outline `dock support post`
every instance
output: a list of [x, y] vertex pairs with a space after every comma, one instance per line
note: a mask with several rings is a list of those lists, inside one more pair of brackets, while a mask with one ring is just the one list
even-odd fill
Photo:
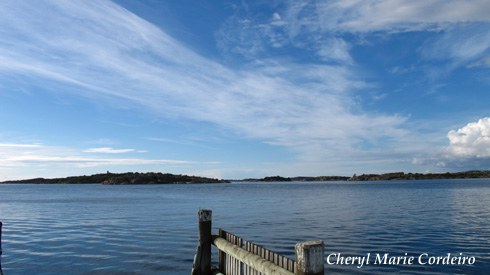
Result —
[[323, 241], [319, 240], [312, 241], [308, 241], [296, 244], [295, 249], [297, 269], [297, 275], [317, 275], [324, 274], [324, 245]]
[[0, 275], [3, 275], [2, 266], [1, 268], [1, 263], [2, 247], [2, 225], [3, 225], [1, 221], [0, 223]]
[[201, 248], [200, 275], [209, 275], [211, 272], [211, 248], [212, 240], [211, 236], [212, 220], [212, 210], [198, 210], [199, 228], [199, 244]]

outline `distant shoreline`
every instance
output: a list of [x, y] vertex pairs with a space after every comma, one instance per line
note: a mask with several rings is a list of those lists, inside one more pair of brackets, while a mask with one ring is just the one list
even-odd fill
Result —
[[166, 173], [135, 173], [131, 172], [125, 173], [114, 173], [96, 174], [88, 176], [76, 176], [61, 178], [50, 178], [52, 179], [39, 178], [19, 180], [15, 180], [0, 182], [0, 184], [10, 184], [14, 183], [21, 184], [102, 184], [106, 185], [151, 184], [193, 184], [216, 183], [243, 182], [284, 182], [297, 181], [301, 182], [316, 181], [371, 181], [394, 180], [419, 180], [442, 179], [486, 178], [490, 178], [490, 171], [482, 171], [477, 170], [452, 173], [429, 173], [425, 174], [417, 173], [406, 173], [402, 172], [379, 174], [364, 174], [357, 176], [355, 173], [352, 177], [340, 176], [299, 177], [288, 177], [274, 176], [257, 179], [251, 178], [239, 180], [223, 180], [203, 177], [183, 175], [177, 175]]
[[442, 179], [454, 179], [477, 178], [490, 178], [490, 171], [473, 170], [473, 171], [458, 172], [452, 173], [429, 173], [425, 174], [417, 173], [405, 173], [401, 172], [393, 173], [388, 173], [379, 175], [375, 174], [362, 175], [358, 176], [354, 176], [348, 180], [351, 181], [367, 181], [390, 180], [419, 180]]
[[16, 180], [0, 182], [2, 184], [10, 184], [14, 183], [19, 184], [92, 184], [115, 185], [123, 185], [154, 184], [187, 184], [220, 183], [227, 183], [230, 181], [195, 176], [177, 175], [166, 173], [155, 173], [151, 172], [147, 173], [134, 173], [130, 172], [126, 173], [112, 173], [108, 172], [104, 174], [96, 174], [88, 176], [76, 176], [61, 178], [50, 178], [52, 179], [39, 178], [20, 180]]
[[352, 177], [338, 176], [303, 177], [284, 177], [278, 176], [270, 177], [266, 177], [262, 179], [251, 179], [237, 180], [238, 182], [242, 181], [255, 182], [270, 182], [279, 181], [283, 182], [292, 181], [374, 181], [397, 180], [418, 180], [441, 179], [453, 179], [476, 178], [490, 178], [490, 171], [473, 170], [473, 171], [458, 172], [452, 173], [429, 173], [425, 174], [417, 173], [408, 173], [400, 172], [380, 174], [364, 174], [357, 176], [355, 173]]

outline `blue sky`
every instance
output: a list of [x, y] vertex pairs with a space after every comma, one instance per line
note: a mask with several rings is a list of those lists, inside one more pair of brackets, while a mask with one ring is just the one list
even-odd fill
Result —
[[490, 168], [490, 2], [486, 0], [434, 0], [412, 1], [393, 0], [291, 1], [131, 1], [1, 0], [0, 8], [0, 180], [40, 177], [55, 177], [110, 172], [155, 171], [233, 179], [276, 175], [289, 176], [351, 175], [355, 173], [418, 172], [443, 172]]

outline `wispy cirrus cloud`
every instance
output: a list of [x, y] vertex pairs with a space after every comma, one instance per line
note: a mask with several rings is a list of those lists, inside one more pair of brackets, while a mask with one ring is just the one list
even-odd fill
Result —
[[452, 68], [460, 66], [470, 66], [481, 60], [484, 62], [490, 51], [490, 35], [488, 31], [490, 28], [490, 20], [486, 23], [467, 23], [463, 25], [455, 27], [434, 38], [427, 41], [419, 50], [422, 56], [427, 59], [440, 61], [449, 60]]
[[408, 32], [425, 31], [437, 33], [418, 49], [423, 58], [431, 60], [446, 60], [451, 64], [447, 70], [451, 70], [461, 65], [465, 66], [483, 58], [490, 52], [490, 38], [488, 30], [490, 26], [490, 6], [488, 2], [483, 0], [459, 1], [455, 0], [447, 1], [443, 0], [417, 1], [398, 0], [392, 1], [382, 0], [384, 1], [336, 1], [325, 3], [321, 6], [323, 21], [328, 21], [331, 30], [338, 32], [348, 32], [361, 34], [368, 33], [383, 33], [388, 34], [400, 32]]
[[[307, 50], [317, 54], [318, 60], [308, 60], [306, 64], [330, 64], [329, 68], [350, 73], [355, 71], [356, 60], [350, 55], [350, 50], [353, 46], [373, 43], [370, 39], [377, 40], [380, 36], [389, 41], [391, 35], [412, 32], [427, 32], [432, 34], [415, 51], [424, 60], [443, 62], [444, 67], [430, 66], [416, 67], [413, 62], [409, 67], [397, 66], [395, 73], [425, 71], [422, 81], [428, 81], [427, 90], [442, 86], [438, 81], [456, 68], [463, 66], [474, 67], [486, 67], [490, 50], [490, 4], [486, 1], [445, 1], [441, 0], [423, 1], [392, 0], [358, 1], [291, 1], [286, 4], [276, 2], [276, 10], [268, 16], [264, 14], [256, 15], [249, 4], [237, 8], [235, 13], [217, 34], [218, 45], [225, 55], [235, 54], [254, 61], [273, 57], [277, 48]], [[334, 148], [341, 148], [348, 154], [356, 154], [350, 159], [370, 159], [374, 154], [381, 158], [394, 160], [411, 159], [410, 154], [421, 154], [429, 148], [416, 140], [416, 129], [401, 129], [408, 118], [385, 116], [379, 127], [375, 126], [379, 115], [368, 120], [369, 127], [355, 127], [357, 120], [346, 119], [353, 113], [343, 112], [349, 107], [338, 109], [340, 116], [346, 118], [342, 123], [343, 127], [333, 127], [328, 130], [334, 135], [314, 139], [302, 137], [299, 132], [292, 135], [281, 135], [269, 144], [294, 144], [304, 152], [316, 153], [330, 151]], [[345, 150], [354, 146], [359, 150], [365, 142], [372, 143], [366, 147], [373, 148], [380, 144], [393, 153], [389, 157], [386, 153], [368, 150], [369, 157], [365, 151]], [[314, 137], [322, 125], [299, 128]], [[442, 147], [433, 150], [432, 162], [439, 161], [444, 151]], [[398, 148], [387, 147], [390, 142], [376, 142], [387, 138], [398, 142]], [[346, 135], [338, 129], [348, 130], [351, 135]], [[374, 129], [380, 130], [387, 134], [376, 133]], [[336, 117], [331, 114], [324, 116], [330, 118]], [[402, 147], [414, 149], [409, 152]], [[355, 38], [347, 40], [346, 35]], [[333, 136], [347, 138], [342, 140]], [[330, 79], [324, 82], [334, 83]]]
[[85, 153], [126, 153], [136, 151], [132, 149], [120, 150], [109, 148], [92, 148], [95, 150], [85, 150], [83, 153], [73, 148], [35, 144], [24, 144], [0, 143], [0, 168], [25, 167], [30, 167], [37, 168], [45, 166], [64, 167], [101, 167], [117, 165], [176, 165], [191, 164], [196, 162], [183, 160], [154, 159], [132, 158], [104, 158], [89, 156]]
[[[220, 49], [225, 53], [238, 54], [246, 57], [246, 62], [234, 67], [200, 56], [159, 28], [110, 1], [41, 1], [5, 0], [0, 3], [0, 79], [6, 82], [13, 76], [31, 80], [44, 89], [59, 93], [77, 94], [98, 101], [102, 99], [154, 112], [165, 118], [203, 121], [229, 130], [238, 135], [294, 149], [306, 160], [325, 160], [341, 154], [356, 159], [373, 149], [401, 151], [410, 132], [406, 128], [407, 117], [389, 114], [364, 111], [351, 93], [369, 85], [356, 72], [350, 50], [356, 40], [349, 41], [341, 35], [380, 32], [390, 34], [395, 32], [449, 30], [466, 21], [489, 21], [485, 2], [439, 1], [290, 1], [270, 14], [254, 18], [238, 13], [231, 17], [216, 34]], [[22, 158], [9, 157], [8, 163], [48, 162], [87, 165], [114, 160], [73, 157], [27, 155]], [[287, 47], [315, 53], [319, 60], [296, 60], [292, 57], [277, 56], [271, 51]], [[92, 148], [91, 153], [121, 153], [124, 149]], [[483, 44], [470, 58], [477, 59], [489, 48]], [[122, 159], [113, 161], [131, 163], [139, 160]], [[472, 3], [480, 3], [478, 9], [473, 8]], [[465, 55], [461, 52], [446, 57]], [[394, 140], [401, 142], [392, 145]]]
[[[274, 48], [287, 46], [306, 47], [316, 46], [319, 54], [331, 60], [341, 60], [348, 61], [352, 60], [348, 52], [350, 45], [341, 36], [345, 33], [360, 34], [380, 32], [387, 33], [418, 31], [451, 31], [457, 27], [468, 27], [467, 22], [490, 23], [490, 6], [486, 0], [452, 1], [440, 0], [421, 1], [397, 0], [355, 0], [351, 1], [335, 0], [333, 1], [292, 1], [286, 4], [280, 5], [277, 11], [270, 15], [257, 16], [250, 11], [250, 4], [238, 7], [235, 15], [231, 17], [217, 34], [220, 39], [220, 45], [226, 51], [234, 51], [245, 55], [254, 56], [270, 47]], [[480, 34], [485, 34], [484, 30], [480, 30]]]
[[483, 67], [490, 67], [490, 55], [484, 57], [479, 60], [478, 60], [467, 66], [468, 68]]
[[115, 154], [132, 152], [136, 151], [133, 149], [114, 149], [110, 147], [102, 147], [100, 148], [90, 148], [83, 151], [83, 152], [90, 153], [108, 153]]
[[342, 32], [372, 32], [381, 31], [394, 32], [403, 31], [437, 31], [445, 29], [451, 29], [456, 24], [470, 22], [486, 22], [490, 21], [490, 6], [486, 0], [471, 0], [467, 1], [449, 0], [432, 0], [428, 1], [420, 0], [411, 1], [407, 0], [360, 0], [346, 1], [338, 0], [336, 1], [321, 1], [317, 6], [320, 11], [318, 20], [321, 21], [324, 28]]
[[163, 164], [187, 164], [194, 163], [189, 161], [169, 160], [154, 160], [131, 158], [93, 158], [72, 156], [64, 157], [56, 156], [34, 155], [27, 154], [22, 156], [11, 156], [0, 160], [0, 166], [11, 167], [16, 167], [30, 165], [54, 165], [78, 167], [90, 167], [116, 165], [140, 165]]
[[334, 65], [320, 64], [305, 67], [290, 61], [269, 59], [237, 70], [233, 70], [219, 63], [200, 56], [169, 36], [162, 30], [115, 4], [109, 1], [81, 2], [52, 1], [33, 4], [28, 1], [5, 1], [0, 4], [0, 23], [4, 26], [0, 34], [3, 38], [0, 47], [0, 56], [5, 62], [0, 65], [3, 76], [20, 75], [35, 79], [40, 86], [62, 85], [62, 92], [75, 93], [98, 100], [105, 98], [127, 101], [171, 118], [181, 118], [209, 122], [234, 131], [247, 137], [266, 140], [271, 144], [287, 146], [303, 152], [320, 149], [328, 155], [328, 148], [341, 147], [347, 149], [361, 140], [383, 137], [396, 138], [404, 133], [399, 128], [406, 118], [388, 115], [358, 114], [350, 111], [354, 103], [349, 95], [349, 91], [365, 84], [346, 68]]
[[[353, 69], [350, 65], [356, 65], [356, 61], [351, 55], [350, 51], [353, 47], [373, 43], [382, 36], [388, 41], [393, 34], [415, 32], [429, 32], [433, 34], [416, 51], [425, 60], [447, 63], [444, 67], [431, 66], [417, 67], [416, 71], [425, 71], [429, 81], [437, 81], [459, 66], [477, 67], [487, 65], [486, 58], [490, 52], [489, 27], [490, 29], [490, 6], [487, 1], [481, 0], [460, 1], [456, 0], [447, 1], [443, 0], [418, 1], [400, 0], [381, 0], [351, 1], [335, 0], [333, 1], [295, 1], [276, 3], [274, 13], [256, 15], [252, 2], [240, 6], [217, 33], [218, 45], [225, 56], [233, 55], [244, 57], [249, 60], [274, 57], [278, 49], [305, 51], [316, 55], [317, 60], [308, 60], [312, 65], [323, 62]], [[399, 67], [404, 72], [409, 68]], [[267, 4], [255, 3], [259, 6]], [[410, 70], [415, 69], [411, 64]]]
[[44, 146], [41, 144], [25, 144], [7, 143], [0, 143], [0, 147], [2, 147], [9, 148], [7, 147], [14, 148], [40, 148]]

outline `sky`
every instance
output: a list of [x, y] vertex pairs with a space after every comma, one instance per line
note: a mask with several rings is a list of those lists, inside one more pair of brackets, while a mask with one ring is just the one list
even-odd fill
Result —
[[0, 6], [0, 181], [40, 177], [48, 178], [111, 172], [159, 172], [229, 179], [257, 178], [268, 176], [322, 176], [398, 172], [435, 173], [490, 169], [490, 0], [406, 0], [246, 1], [97, 0], [77, 1], [51, 0], [1, 0]]

